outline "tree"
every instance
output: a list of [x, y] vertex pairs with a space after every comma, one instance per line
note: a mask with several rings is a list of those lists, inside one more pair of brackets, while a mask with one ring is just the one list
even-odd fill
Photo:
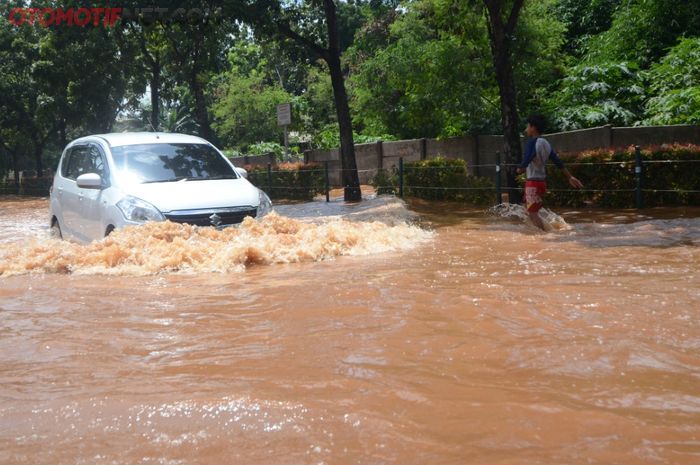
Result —
[[10, 156], [17, 186], [19, 181], [20, 162], [23, 157], [33, 157], [37, 174], [42, 177], [44, 169], [42, 155], [45, 144], [55, 129], [50, 112], [43, 102], [47, 96], [42, 93], [42, 83], [37, 79], [40, 74], [34, 65], [40, 58], [39, 37], [45, 32], [26, 28], [16, 28], [8, 24], [0, 24], [0, 99], [0, 119], [2, 130], [2, 147], [4, 152]]
[[616, 9], [609, 29], [593, 37], [586, 42], [587, 56], [590, 63], [597, 63], [607, 61], [633, 61], [638, 63], [642, 69], [646, 69], [653, 63], [663, 57], [669, 48], [677, 44], [678, 40], [685, 35], [691, 36], [696, 35], [700, 29], [700, 2], [683, 0], [628, 0], [620, 4]]
[[[292, 97], [285, 91], [277, 80], [271, 80], [267, 74], [267, 60], [261, 56], [260, 45], [238, 41], [229, 53], [230, 69], [218, 76], [215, 80], [218, 84], [215, 90], [215, 103], [211, 106], [214, 117], [214, 127], [224, 147], [245, 150], [251, 145], [263, 141], [277, 140], [280, 132], [274, 112], [276, 105], [290, 101]], [[250, 61], [240, 55], [254, 54], [255, 58]]]
[[139, 50], [138, 59], [139, 64], [142, 68], [141, 72], [146, 78], [150, 95], [150, 105], [149, 128], [157, 132], [160, 128], [162, 99], [164, 88], [170, 83], [166, 81], [165, 72], [166, 65], [165, 60], [168, 44], [163, 24], [159, 23], [148, 24], [144, 23], [128, 22], [129, 32], [133, 37]]
[[479, 27], [480, 12], [469, 5], [457, 11], [441, 2], [433, 0], [416, 2], [391, 24], [387, 37], [373, 50], [376, 39], [367, 44], [363, 36], [350, 50], [356, 61], [350, 82], [353, 99], [355, 121], [365, 134], [377, 135], [388, 133], [400, 138], [449, 137], [478, 132], [487, 128], [493, 130], [498, 108], [494, 97], [491, 69], [486, 64], [490, 59], [485, 26]]
[[[501, 132], [499, 98], [486, 24], [482, 21], [483, 11], [473, 4], [430, 0], [420, 0], [414, 2], [392, 22], [386, 36], [371, 29], [362, 32], [349, 51], [355, 61], [351, 70], [350, 87], [353, 98], [355, 121], [366, 135], [388, 132], [400, 138], [447, 137], [478, 133]], [[564, 26], [554, 17], [550, 0], [526, 3], [514, 32], [513, 55], [519, 58], [513, 64], [513, 77], [518, 93], [517, 108], [540, 111], [548, 94], [546, 90], [562, 73], [560, 49], [563, 41]], [[364, 34], [370, 34], [370, 41]]]
[[277, 24], [281, 32], [304, 46], [314, 53], [320, 56], [327, 64], [330, 72], [340, 136], [340, 144], [342, 179], [344, 186], [344, 201], [361, 201], [361, 195], [359, 178], [355, 156], [352, 122], [341, 62], [340, 35], [338, 27], [337, 9], [334, 0], [322, 0], [327, 34], [327, 43], [326, 47], [321, 46], [300, 34], [290, 27], [289, 23], [282, 21]]
[[700, 124], [700, 37], [683, 39], [658, 63], [652, 66], [649, 75], [651, 96], [646, 105], [647, 118], [645, 122], [649, 124]]
[[344, 185], [344, 197], [346, 201], [361, 201], [360, 185], [355, 156], [352, 122], [341, 58], [341, 41], [346, 36], [342, 34], [345, 30], [340, 28], [338, 20], [348, 17], [339, 15], [338, 10], [353, 7], [344, 3], [337, 3], [333, 0], [312, 0], [290, 4], [279, 1], [268, 0], [255, 3], [252, 7], [240, 1], [228, 2], [229, 10], [253, 26], [264, 35], [289, 38], [305, 49], [316, 59], [321, 59], [327, 64], [331, 80], [341, 143], [340, 151], [341, 157], [342, 181]]
[[[514, 37], [513, 35], [525, 0], [482, 0], [486, 10], [488, 31], [496, 79], [498, 86], [500, 99], [501, 119], [505, 141], [504, 148], [505, 162], [512, 165], [519, 162], [522, 157], [517, 106], [517, 97], [513, 72], [512, 55]], [[517, 197], [516, 192], [515, 170], [511, 168], [506, 171], [508, 188], [511, 188], [511, 201]]]
[[566, 51], [576, 57], [582, 56], [586, 50], [585, 45], [590, 38], [609, 29], [612, 24], [615, 11], [623, 0], [556, 0], [554, 7], [557, 17], [566, 25]]
[[516, 39], [513, 45], [513, 56], [518, 58], [513, 62], [515, 84], [517, 91], [517, 105], [521, 126], [523, 122], [523, 115], [545, 113], [546, 104], [551, 94], [565, 74], [566, 69], [565, 64], [567, 60], [565, 42], [566, 26], [557, 18], [555, 7], [558, 0], [538, 0], [526, 2], [518, 21], [514, 35]]
[[642, 104], [645, 92], [636, 63], [605, 63], [594, 65], [583, 64], [572, 67], [566, 78], [562, 80], [561, 86], [551, 97], [548, 103], [554, 125], [560, 130], [570, 130], [611, 124], [621, 126], [632, 125], [640, 119], [642, 112]]
[[[224, 69], [226, 62], [226, 51], [231, 41], [231, 35], [235, 27], [234, 21], [224, 21], [219, 18], [203, 16], [191, 19], [183, 18], [171, 22], [163, 29], [168, 42], [165, 58], [171, 65], [172, 75], [177, 82], [188, 87], [188, 101], [183, 102], [192, 110], [193, 117], [197, 124], [199, 134], [208, 141], [216, 142], [216, 137], [209, 112], [210, 103], [209, 86], [212, 78]], [[176, 2], [177, 6], [184, 8], [202, 8], [201, 2], [187, 1]]]

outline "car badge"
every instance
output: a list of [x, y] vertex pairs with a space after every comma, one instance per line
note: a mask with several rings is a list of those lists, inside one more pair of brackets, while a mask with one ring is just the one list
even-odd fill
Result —
[[218, 227], [222, 222], [222, 220], [220, 216], [215, 213], [214, 212], [209, 218], [212, 225]]

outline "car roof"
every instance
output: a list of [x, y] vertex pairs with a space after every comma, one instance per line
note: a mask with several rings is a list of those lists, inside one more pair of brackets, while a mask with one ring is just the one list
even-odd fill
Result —
[[153, 143], [185, 143], [210, 144], [208, 141], [199, 137], [185, 134], [157, 132], [125, 132], [119, 133], [100, 134], [88, 136], [76, 140], [71, 144], [89, 140], [93, 138], [99, 138], [104, 140], [112, 147], [130, 145]]

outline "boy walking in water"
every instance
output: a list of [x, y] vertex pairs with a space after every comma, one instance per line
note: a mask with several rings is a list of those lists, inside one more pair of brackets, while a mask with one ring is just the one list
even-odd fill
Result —
[[582, 188], [583, 184], [569, 172], [548, 141], [541, 136], [544, 130], [544, 118], [540, 115], [531, 115], [527, 120], [526, 134], [529, 138], [526, 144], [525, 153], [523, 161], [516, 171], [520, 173], [526, 172], [527, 176], [525, 187], [525, 201], [527, 211], [533, 223], [538, 227], [545, 231], [544, 224], [539, 214], [543, 204], [543, 198], [546, 192], [546, 164], [549, 158], [560, 168], [568, 179], [570, 185], [575, 188]]

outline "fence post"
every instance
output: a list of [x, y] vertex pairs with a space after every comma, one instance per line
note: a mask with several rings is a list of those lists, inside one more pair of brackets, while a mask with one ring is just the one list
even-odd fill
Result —
[[642, 176], [643, 163], [640, 150], [640, 146], [636, 144], [635, 149], [635, 166], [636, 188], [636, 208], [639, 209], [643, 208]]
[[403, 161], [403, 157], [399, 157], [399, 197], [403, 199], [404, 193], [404, 181], [403, 176], [404, 172]]
[[268, 192], [270, 197], [272, 197], [272, 172], [271, 167], [272, 167], [271, 163], [268, 163], [267, 168], [267, 176]]
[[500, 151], [496, 151], [496, 164], [495, 168], [496, 174], [496, 188], [497, 204], [502, 203], [501, 180], [501, 168]]
[[329, 163], [326, 159], [326, 161], [324, 161], [325, 181], [324, 189], [325, 189], [326, 202], [330, 202], [329, 191]]

